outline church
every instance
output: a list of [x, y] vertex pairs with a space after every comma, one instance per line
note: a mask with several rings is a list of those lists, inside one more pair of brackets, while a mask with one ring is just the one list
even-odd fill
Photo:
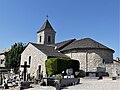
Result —
[[[66, 58], [70, 58], [76, 60], [78, 60], [80, 63], [80, 70], [84, 70], [86, 72], [97, 72], [97, 68], [105, 64], [112, 64], [113, 62], [113, 56], [114, 50], [94, 40], [90, 38], [84, 38], [79, 40], [73, 39], [68, 40], [56, 43], [55, 41], [55, 37], [56, 33], [52, 26], [51, 25], [48, 19], [47, 19], [40, 29], [37, 33], [37, 43], [35, 43], [29, 42], [27, 46], [21, 55], [21, 60], [20, 65], [23, 65], [25, 61], [26, 61], [29, 66], [30, 64], [30, 68], [27, 68], [27, 73], [31, 75], [29, 76], [33, 76], [36, 77], [37, 73], [38, 68], [39, 69], [41, 73], [43, 70], [43, 74], [44, 76], [46, 75], [45, 62], [48, 58], [53, 57]], [[23, 69], [21, 66], [20, 69], [21, 73], [23, 70]], [[109, 71], [108, 72], [109, 74]]]

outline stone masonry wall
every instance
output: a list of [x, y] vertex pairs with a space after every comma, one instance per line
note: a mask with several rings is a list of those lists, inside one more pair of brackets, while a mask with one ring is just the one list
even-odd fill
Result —
[[[37, 36], [39, 38], [37, 40], [38, 44], [54, 44], [55, 42], [55, 32], [54, 32], [50, 29], [45, 30], [47, 31], [43, 31], [39, 32]], [[48, 42], [48, 36], [52, 37], [51, 38], [51, 42]], [[40, 40], [40, 35], [41, 37], [41, 43]]]
[[[29, 72], [31, 76], [36, 76], [37, 74], [38, 66], [41, 65], [41, 71], [43, 71], [43, 75], [47, 74], [44, 72], [46, 72], [45, 65], [45, 60], [47, 60], [47, 56], [39, 50], [32, 45], [30, 43], [25, 50], [23, 52], [21, 56], [21, 65], [23, 65], [25, 60], [26, 62], [27, 60], [27, 64], [29, 64], [29, 56], [31, 56], [31, 61], [30, 68], [26, 69], [28, 70], [28, 74]], [[23, 71], [23, 68], [20, 68], [21, 71]]]
[[[44, 38], [45, 34], [44, 36], [44, 31], [43, 31], [37, 34], [37, 43], [40, 44], [44, 44], [45, 36]], [[41, 37], [41, 43], [40, 40], [40, 35]]]
[[80, 69], [84, 70], [85, 71], [91, 71], [92, 72], [97, 71], [97, 69], [98, 65], [104, 63], [104, 62], [107, 63], [112, 63], [113, 59], [113, 55], [112, 51], [108, 50], [98, 49], [93, 49], [89, 50], [91, 49], [85, 50], [80, 50], [76, 49], [78, 50], [73, 50], [65, 52], [63, 53], [73, 59], [79, 60], [80, 62]]

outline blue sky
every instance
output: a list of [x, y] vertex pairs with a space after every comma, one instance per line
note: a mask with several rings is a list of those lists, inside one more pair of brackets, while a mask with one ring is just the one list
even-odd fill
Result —
[[93, 39], [115, 50], [114, 57], [120, 57], [119, 50], [120, 52], [120, 38], [119, 33], [120, 35], [119, 28], [119, 0], [0, 0], [0, 47], [0, 51], [6, 48], [8, 48], [16, 42], [22, 42], [27, 44], [29, 42], [37, 42], [37, 36], [36, 32], [38, 31], [45, 21], [46, 17], [47, 13], [49, 16], [49, 20], [51, 24], [57, 33], [56, 38], [56, 42], [57, 42], [74, 38], [79, 39], [88, 37]]

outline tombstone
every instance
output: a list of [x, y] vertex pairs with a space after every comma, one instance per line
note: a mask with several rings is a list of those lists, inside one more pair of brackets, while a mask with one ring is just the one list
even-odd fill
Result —
[[104, 67], [97, 67], [97, 72], [106, 72], [106, 68]]
[[4, 87], [5, 89], [9, 89], [7, 82], [7, 79], [4, 75]]
[[98, 79], [99, 80], [103, 79], [102, 75], [101, 77], [100, 75]]
[[31, 66], [26, 64], [28, 63], [26, 61], [23, 63], [25, 64], [20, 66], [24, 68], [23, 75], [24, 73], [24, 81], [26, 81], [26, 79], [27, 75], [26, 77], [27, 69], [28, 68]]
[[60, 87], [60, 81], [58, 80], [56, 80], [55, 83], [56, 90], [61, 90]]
[[99, 72], [98, 74], [99, 74], [98, 80], [104, 79], [103, 78], [102, 73]]
[[89, 73], [89, 77], [96, 77], [96, 73], [91, 73], [93, 72]]
[[24, 63], [25, 64], [20, 66], [24, 68], [23, 75], [24, 73], [24, 80], [25, 81], [21, 82], [21, 86], [20, 89], [26, 89], [30, 87], [30, 82], [28, 82], [26, 78], [27, 76], [26, 72], [27, 74], [27, 68], [31, 67], [28, 65], [27, 64], [26, 60]]
[[30, 79], [30, 74], [31, 73], [27, 74], [27, 81], [31, 80]]
[[0, 85], [2, 85], [3, 81], [2, 74], [0, 74]]
[[41, 79], [43, 79], [43, 71], [41, 71], [40, 76]]
[[6, 82], [4, 86], [6, 88], [4, 89], [9, 89], [8, 83], [7, 85]]
[[69, 76], [69, 79], [73, 73], [73, 69], [71, 68], [66, 70], [67, 76]]
[[116, 80], [116, 77], [112, 77], [112, 80]]
[[41, 66], [40, 64], [38, 68], [38, 72], [37, 76], [38, 78], [36, 79], [40, 80], [41, 78]]

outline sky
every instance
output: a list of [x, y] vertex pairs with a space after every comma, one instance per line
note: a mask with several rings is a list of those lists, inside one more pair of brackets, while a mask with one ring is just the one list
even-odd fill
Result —
[[120, 32], [119, 25], [120, 27], [119, 20], [120, 22], [119, 15], [119, 4], [120, 4], [119, 0], [0, 0], [0, 51], [4, 50], [5, 48], [9, 48], [15, 43], [22, 42], [26, 44], [30, 42], [37, 42], [37, 33], [47, 18], [46, 19], [46, 15], [49, 15], [48, 19], [56, 32], [56, 42], [58, 42], [75, 38], [79, 40], [79, 39], [86, 38], [91, 38], [114, 50], [115, 50], [114, 57], [114, 58], [119, 57], [120, 57], [120, 52], [119, 54], [120, 48]]

